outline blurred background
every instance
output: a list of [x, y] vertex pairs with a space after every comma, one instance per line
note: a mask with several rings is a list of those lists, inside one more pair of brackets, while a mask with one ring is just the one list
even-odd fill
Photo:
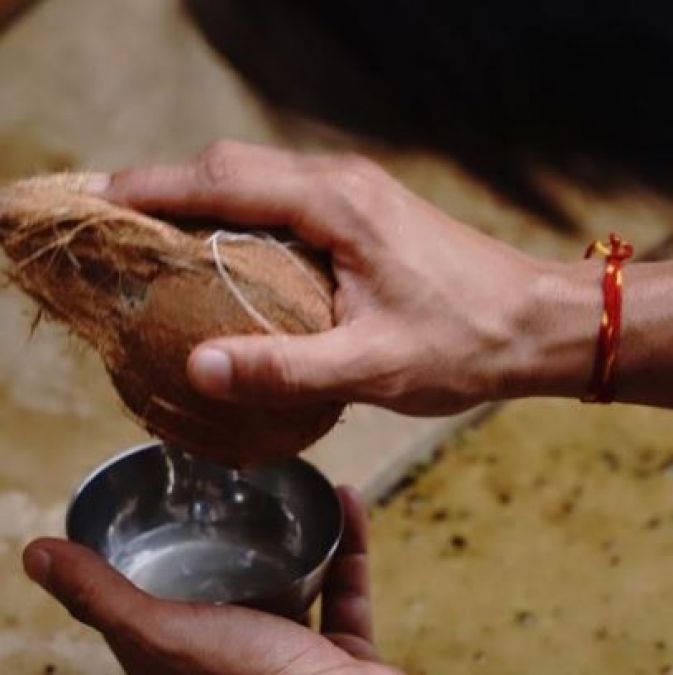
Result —
[[[66, 169], [113, 169], [134, 163], [184, 159], [221, 137], [321, 152], [358, 151], [377, 160], [412, 189], [457, 218], [541, 257], [580, 258], [588, 241], [617, 230], [650, 257], [668, 257], [673, 209], [670, 197], [673, 110], [668, 91], [673, 54], [673, 6], [664, 2], [514, 1], [510, 3], [368, 0], [315, 3], [308, 0], [35, 0], [0, 0], [0, 180]], [[391, 492], [371, 494], [373, 569], [378, 638], [384, 657], [411, 675], [673, 673], [673, 574], [673, 413], [634, 407], [590, 408], [571, 401], [510, 402], [444, 439], [430, 462], [416, 468]], [[96, 357], [60, 327], [44, 322], [31, 331], [37, 309], [6, 284], [0, 296], [0, 671], [19, 675], [42, 673], [119, 673], [100, 638], [81, 628], [22, 578], [20, 547], [34, 535], [60, 533], [68, 496], [86, 472], [115, 452], [145, 438], [124, 414]], [[340, 467], [340, 475], [359, 474], [359, 465]], [[383, 453], [372, 432], [371, 455]]]

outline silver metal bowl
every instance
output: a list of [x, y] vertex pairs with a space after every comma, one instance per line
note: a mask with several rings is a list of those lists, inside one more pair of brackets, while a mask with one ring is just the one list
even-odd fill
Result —
[[328, 480], [307, 462], [297, 458], [267, 466], [237, 472], [170, 450], [160, 443], [137, 447], [104, 464], [86, 479], [73, 498], [66, 517], [67, 537], [96, 551], [144, 591], [163, 599], [241, 604], [297, 619], [303, 616], [318, 595], [328, 565], [342, 536], [343, 516], [338, 496]]

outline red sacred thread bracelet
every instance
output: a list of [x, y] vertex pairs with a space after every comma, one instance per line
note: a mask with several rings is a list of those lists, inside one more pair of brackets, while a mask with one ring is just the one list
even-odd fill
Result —
[[615, 396], [618, 352], [621, 334], [623, 277], [622, 268], [625, 262], [633, 256], [633, 246], [616, 235], [611, 233], [608, 245], [598, 241], [591, 244], [586, 251], [585, 258], [590, 258], [596, 253], [603, 255], [607, 261], [602, 283], [604, 303], [599, 332], [593, 372], [588, 390], [582, 401], [590, 403], [611, 403]]

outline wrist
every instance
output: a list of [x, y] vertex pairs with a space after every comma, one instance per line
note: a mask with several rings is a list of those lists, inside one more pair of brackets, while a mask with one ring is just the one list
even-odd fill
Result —
[[514, 398], [534, 396], [554, 396], [579, 398], [586, 392], [593, 366], [597, 337], [603, 306], [601, 283], [603, 263], [591, 260], [574, 263], [545, 262], [538, 265], [527, 285], [522, 291], [523, 296], [519, 311], [513, 322], [511, 344], [501, 398]]

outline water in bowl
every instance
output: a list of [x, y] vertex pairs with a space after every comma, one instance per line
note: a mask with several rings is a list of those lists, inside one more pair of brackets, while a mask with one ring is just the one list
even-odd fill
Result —
[[230, 528], [212, 527], [205, 528], [197, 523], [185, 522], [168, 524], [141, 535], [132, 540], [111, 559], [112, 564], [136, 585], [156, 597], [167, 599], [227, 603], [271, 594], [302, 576], [300, 558], [275, 538], [269, 538], [260, 530], [235, 534]]

